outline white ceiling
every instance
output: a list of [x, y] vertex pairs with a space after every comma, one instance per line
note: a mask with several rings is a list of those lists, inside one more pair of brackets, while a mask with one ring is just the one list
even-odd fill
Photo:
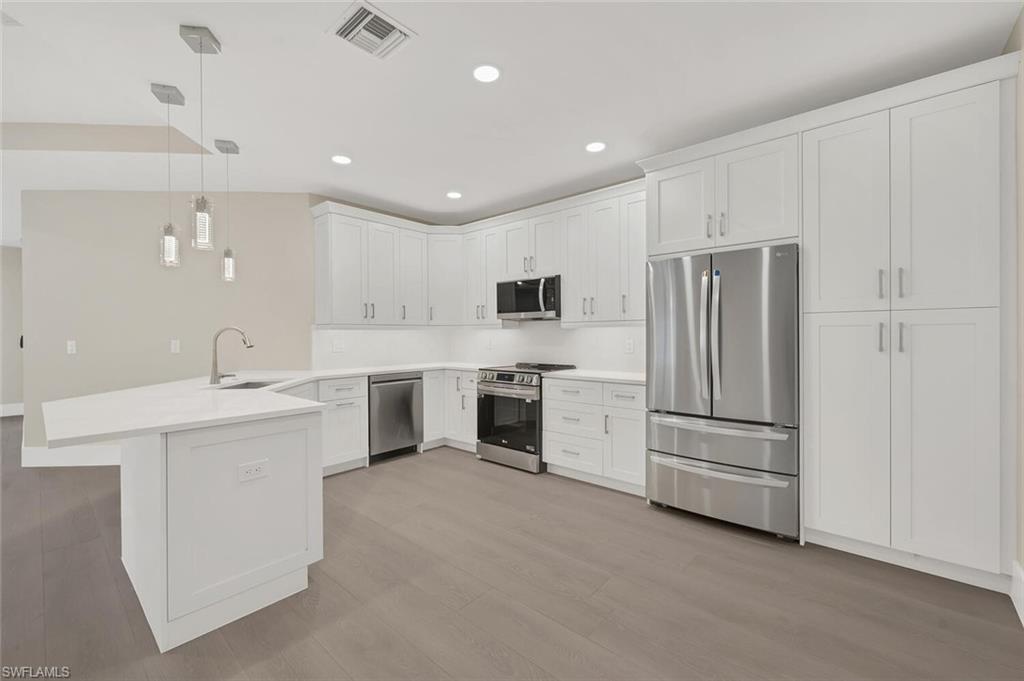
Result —
[[[326, 32], [350, 3], [4, 3], [4, 10], [24, 26], [3, 29], [3, 121], [162, 125], [165, 111], [149, 92], [150, 81], [176, 84], [189, 104], [173, 111], [177, 127], [198, 138], [198, 58], [177, 35], [180, 23], [208, 25], [222, 42], [224, 54], [206, 57], [206, 142], [226, 137], [238, 141], [242, 154], [231, 164], [233, 189], [319, 193], [428, 222], [457, 224], [639, 176], [637, 159], [998, 55], [1021, 8], [1021, 2], [964, 3], [685, 4], [661, 3], [376, 3], [419, 35], [384, 61], [366, 54]], [[159, 189], [166, 185], [164, 159], [150, 154], [9, 151], [4, 154], [4, 183], [16, 188]], [[482, 62], [500, 66], [503, 78], [488, 86], [472, 80], [471, 69]], [[197, 158], [192, 155], [175, 185], [197, 181]], [[582, 146], [593, 139], [608, 143], [606, 152], [590, 155]], [[353, 165], [341, 168], [328, 159], [339, 152], [353, 157]], [[459, 202], [444, 198], [449, 189], [463, 192]], [[221, 172], [207, 173], [218, 190]]]

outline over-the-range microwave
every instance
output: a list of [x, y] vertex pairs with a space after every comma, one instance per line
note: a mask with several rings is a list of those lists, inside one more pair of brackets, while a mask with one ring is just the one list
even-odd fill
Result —
[[538, 319], [543, 320], [560, 319], [561, 313], [560, 286], [560, 274], [556, 276], [532, 279], [522, 279], [497, 283], [497, 318], [502, 319], [517, 320]]

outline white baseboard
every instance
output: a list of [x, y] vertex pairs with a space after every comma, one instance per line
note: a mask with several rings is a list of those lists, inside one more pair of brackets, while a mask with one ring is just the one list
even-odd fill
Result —
[[43, 446], [25, 446], [23, 441], [21, 461], [23, 467], [57, 467], [80, 466], [105, 466], [114, 465], [119, 466], [121, 461], [121, 445], [117, 443], [103, 443], [84, 445], [77, 445], [55, 448], [50, 448]]
[[997, 574], [921, 556], [892, 548], [880, 546], [811, 529], [806, 529], [806, 539], [807, 543], [820, 545], [941, 577], [1006, 594], [1011, 594], [1011, 575]]
[[1014, 561], [1012, 567], [1012, 579], [1010, 596], [1022, 625], [1024, 625], [1024, 567], [1019, 561]]
[[446, 438], [435, 442], [439, 443], [433, 446], [447, 446], [476, 454], [476, 443], [468, 443]]
[[0, 404], [0, 417], [15, 416], [19, 416], [23, 415], [23, 403], [18, 403]]
[[639, 496], [644, 497], [646, 492], [644, 486], [624, 482], [555, 465], [548, 464], [547, 469], [548, 473], [565, 477], [595, 485], [612, 489], [622, 492]]

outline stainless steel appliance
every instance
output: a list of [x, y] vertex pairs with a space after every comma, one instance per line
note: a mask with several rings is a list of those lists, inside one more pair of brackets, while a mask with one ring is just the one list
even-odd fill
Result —
[[371, 457], [392, 452], [413, 450], [423, 442], [423, 389], [421, 372], [409, 372], [369, 376], [369, 453]]
[[497, 283], [497, 318], [502, 319], [518, 320], [535, 319], [560, 319], [561, 304], [560, 295], [560, 275], [551, 277], [510, 281]]
[[651, 501], [791, 537], [798, 536], [799, 501], [798, 486], [798, 246], [782, 245], [649, 261], [647, 273], [647, 444], [646, 495]]
[[514, 366], [485, 368], [478, 372], [477, 390], [478, 396], [478, 433], [477, 454], [478, 458], [522, 469], [534, 473], [545, 472], [541, 449], [542, 433], [542, 375], [547, 372], [576, 368], [572, 365], [518, 363]]

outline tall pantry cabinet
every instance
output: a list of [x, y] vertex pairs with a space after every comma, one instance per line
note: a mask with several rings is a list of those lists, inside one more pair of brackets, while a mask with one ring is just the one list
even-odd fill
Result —
[[803, 137], [803, 399], [805, 525], [808, 529], [994, 573], [1000, 572], [1000, 348], [999, 83], [992, 82], [804, 132]]

